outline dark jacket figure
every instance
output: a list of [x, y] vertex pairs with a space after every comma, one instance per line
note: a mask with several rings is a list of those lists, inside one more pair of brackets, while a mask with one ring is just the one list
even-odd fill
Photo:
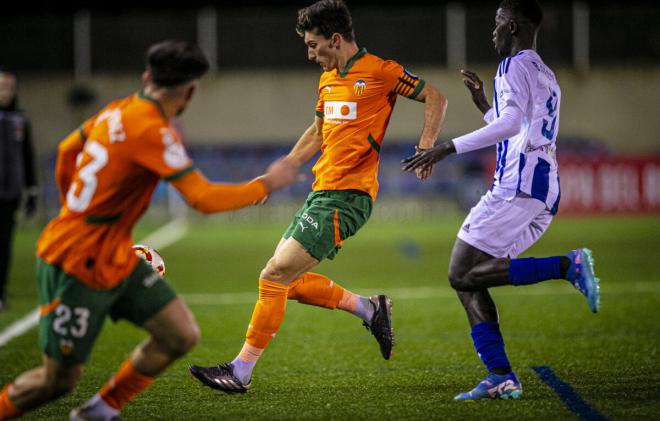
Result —
[[29, 122], [23, 112], [18, 109], [17, 104], [16, 81], [15, 75], [0, 68], [0, 312], [6, 304], [6, 286], [9, 269], [13, 233], [15, 222], [15, 214], [20, 202], [22, 193], [26, 193], [25, 206], [25, 214], [30, 217], [35, 211], [37, 192], [32, 142]]

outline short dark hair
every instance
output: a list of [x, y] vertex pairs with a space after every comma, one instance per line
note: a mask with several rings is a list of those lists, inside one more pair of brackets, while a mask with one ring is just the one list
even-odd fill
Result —
[[345, 3], [341, 0], [320, 0], [313, 4], [298, 11], [298, 17], [296, 27], [296, 32], [303, 37], [305, 32], [315, 32], [322, 35], [328, 40], [335, 33], [340, 33], [345, 40], [352, 41], [355, 39], [351, 15]]
[[500, 3], [499, 8], [509, 10], [517, 17], [520, 17], [528, 20], [533, 25], [535, 29], [539, 28], [543, 18], [543, 12], [539, 3], [535, 0], [504, 0]]
[[147, 69], [151, 71], [152, 79], [155, 84], [161, 87], [174, 87], [199, 78], [205, 74], [209, 68], [209, 62], [199, 47], [184, 41], [176, 40], [165, 40], [152, 45], [148, 50], [146, 56], [146, 61]]

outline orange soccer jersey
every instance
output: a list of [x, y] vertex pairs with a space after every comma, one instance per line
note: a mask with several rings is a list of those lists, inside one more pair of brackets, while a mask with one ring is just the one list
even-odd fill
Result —
[[82, 125], [80, 130], [69, 135], [59, 146], [56, 176], [62, 203], [60, 214], [48, 224], [38, 240], [37, 255], [49, 264], [56, 265], [88, 286], [98, 289], [112, 288], [120, 283], [133, 269], [138, 260], [132, 249], [132, 230], [137, 221], [146, 210], [159, 179], [169, 180], [183, 194], [189, 204], [203, 212], [215, 212], [239, 208], [255, 202], [267, 193], [264, 183], [259, 178], [247, 183], [232, 185], [208, 182], [193, 166], [176, 131], [171, 127], [158, 102], [140, 93], [111, 103]]
[[378, 190], [377, 177], [380, 147], [398, 94], [414, 99], [424, 87], [424, 81], [407, 71], [399, 64], [393, 61], [383, 60], [369, 53], [363, 48], [349, 61], [343, 72], [336, 70], [322, 73], [319, 83], [319, 98], [316, 109], [316, 115], [324, 119], [323, 126], [323, 139], [320, 158], [312, 169], [316, 180], [311, 188], [315, 191], [324, 190], [347, 190], [352, 189], [367, 192], [375, 201]]

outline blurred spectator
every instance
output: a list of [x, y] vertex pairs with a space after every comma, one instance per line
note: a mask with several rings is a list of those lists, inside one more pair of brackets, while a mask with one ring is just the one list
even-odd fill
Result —
[[11, 256], [12, 240], [15, 221], [15, 213], [21, 201], [21, 195], [25, 193], [24, 209], [26, 216], [30, 217], [35, 212], [38, 189], [36, 183], [32, 141], [29, 122], [23, 112], [18, 109], [17, 102], [17, 96], [16, 75], [0, 66], [0, 312], [6, 305], [6, 287]]

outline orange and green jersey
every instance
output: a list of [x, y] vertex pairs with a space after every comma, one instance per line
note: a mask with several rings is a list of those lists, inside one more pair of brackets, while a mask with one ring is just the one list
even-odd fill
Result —
[[259, 178], [245, 184], [227, 185], [208, 182], [193, 166], [177, 132], [169, 123], [158, 102], [140, 93], [111, 103], [59, 144], [56, 174], [62, 205], [59, 215], [48, 224], [38, 240], [37, 255], [51, 265], [55, 265], [92, 288], [105, 289], [116, 287], [133, 269], [139, 260], [132, 249], [132, 229], [149, 205], [153, 193], [160, 179], [170, 181], [184, 196], [188, 203], [203, 212], [215, 212], [243, 207], [260, 199], [267, 193], [265, 186]]
[[322, 74], [319, 83], [319, 97], [316, 108], [316, 116], [323, 118], [323, 139], [320, 157], [312, 169], [316, 179], [311, 190], [358, 190], [368, 193], [375, 201], [378, 190], [377, 178], [380, 149], [386, 129], [398, 95], [415, 98], [424, 87], [425, 82], [396, 62], [382, 59], [369, 53], [363, 48], [348, 62], [342, 73], [336, 69]]

